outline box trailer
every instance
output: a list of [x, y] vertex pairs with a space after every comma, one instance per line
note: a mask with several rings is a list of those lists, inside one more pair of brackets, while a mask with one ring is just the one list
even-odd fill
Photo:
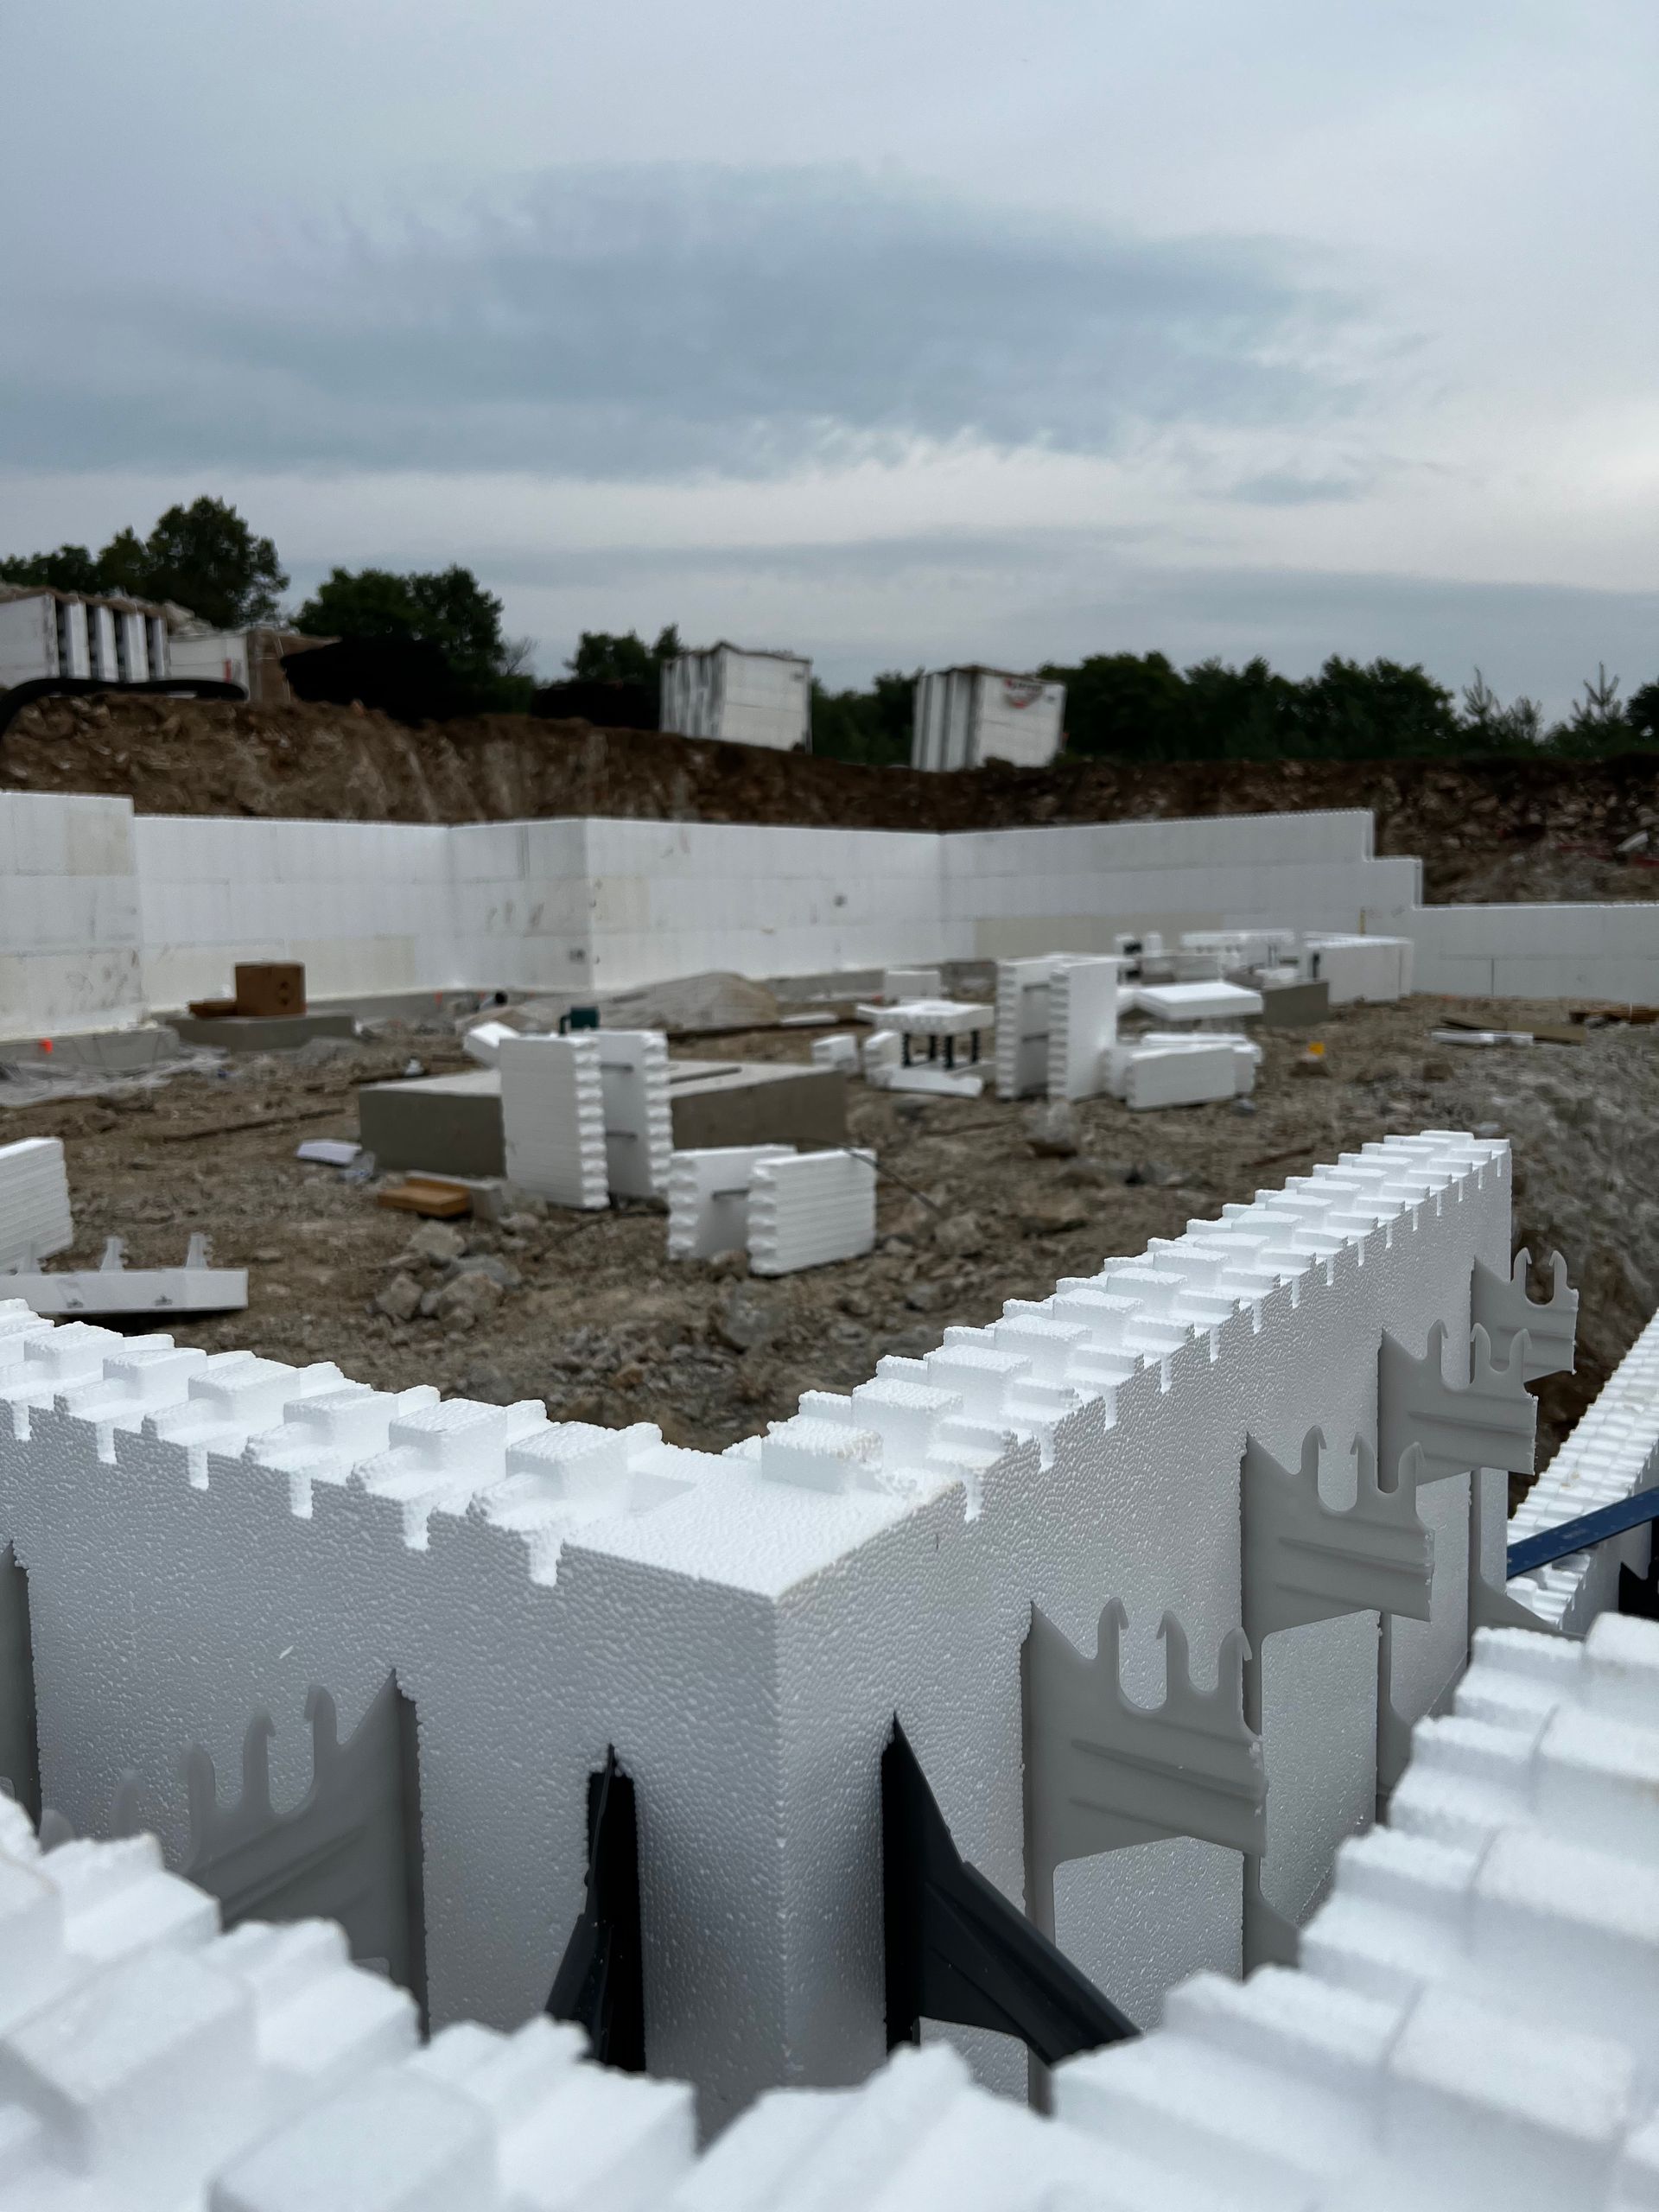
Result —
[[975, 666], [926, 672], [918, 678], [915, 694], [912, 766], [927, 771], [972, 768], [992, 758], [1025, 766], [1042, 766], [1055, 758], [1064, 736], [1065, 685], [1036, 677]]
[[0, 689], [48, 678], [98, 679], [112, 683], [146, 683], [171, 675], [167, 626], [162, 608], [124, 599], [87, 598], [44, 588], [34, 592], [24, 588], [0, 594]]
[[660, 727], [664, 732], [785, 750], [810, 748], [810, 661], [784, 652], [747, 651], [723, 642], [704, 649], [688, 651], [664, 662], [662, 671]]

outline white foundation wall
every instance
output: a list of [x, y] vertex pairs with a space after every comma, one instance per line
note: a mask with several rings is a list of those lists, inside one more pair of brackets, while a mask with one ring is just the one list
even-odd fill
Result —
[[1366, 810], [1217, 817], [957, 833], [945, 837], [946, 913], [971, 957], [1020, 957], [1055, 950], [1110, 953], [1118, 931], [1155, 930], [1174, 943], [1184, 931], [1274, 924], [1286, 928], [1377, 930], [1393, 926], [1421, 900], [1421, 865], [1414, 860], [1374, 858], [1372, 816]]
[[[1085, 1379], [1092, 1351], [1041, 1308], [952, 1337], [926, 1360], [890, 1359], [848, 1400], [811, 1393], [797, 1418], [719, 1458], [663, 1445], [654, 1428], [597, 1432], [518, 1408], [341, 1395], [337, 1371], [172, 1351], [73, 1325], [0, 1344], [0, 1533], [27, 1574], [42, 1796], [83, 1833], [104, 1832], [124, 1778], [175, 1867], [191, 1848], [181, 1757], [200, 1743], [233, 1799], [249, 1722], [270, 1713], [274, 1802], [292, 1807], [309, 1783], [308, 1691], [327, 1688], [347, 1736], [392, 1674], [417, 1715], [428, 1985], [433, 2018], [512, 2024], [543, 2005], [582, 1894], [586, 1782], [613, 1745], [639, 1796], [650, 2063], [694, 2080], [710, 2126], [780, 2080], [831, 2085], [861, 2079], [883, 2050], [879, 1762], [897, 1711], [963, 1854], [1016, 1902], [1026, 1888], [1020, 1657], [1033, 1602], [1086, 1654], [1109, 1600], [1124, 1604], [1123, 1682], [1138, 1701], [1161, 1701], [1163, 1611], [1185, 1629], [1201, 1687], [1240, 1616], [1239, 1464], [1248, 1432], [1289, 1465], [1316, 1425], [1338, 1450], [1374, 1430], [1380, 1331], [1420, 1354], [1434, 1320], [1466, 1343], [1471, 1265], [1508, 1260], [1510, 1180], [1504, 1145], [1441, 1134], [1363, 1155], [1421, 1180], [1373, 1228], [1355, 1218], [1346, 1180], [1306, 1179], [1322, 1230], [1254, 1294], [1196, 1298], [1162, 1246], [1103, 1278], [1147, 1333], [1127, 1341], [1117, 1384]], [[1295, 1919], [1316, 1899], [1339, 1840], [1369, 1821], [1376, 1791], [1376, 1617], [1361, 1614], [1274, 1638], [1264, 1678], [1269, 1900]], [[1239, 1971], [1243, 1862], [1221, 1847], [1175, 1840], [1069, 1866], [1058, 1888], [1058, 1936], [1081, 1967], [1137, 2019], [1153, 2019], [1165, 1989], [1198, 1967]], [[1466, 1643], [1465, 1580], [1453, 1559], [1434, 1580], [1446, 1675]], [[1017, 2091], [1024, 2054], [982, 2037], [967, 2039], [984, 2078]], [[1414, 1718], [1446, 1684], [1399, 1672], [1395, 1703]], [[1245, 1209], [1220, 1227], [1242, 1237], [1268, 1215]]]
[[1420, 992], [1471, 996], [1551, 998], [1587, 997], [1650, 1005], [1659, 1002], [1659, 903], [1426, 906], [1402, 918], [1402, 931], [1415, 940], [1414, 988]]
[[451, 826], [137, 816], [119, 797], [0, 795], [0, 1035], [25, 1037], [117, 1025], [226, 990], [238, 960], [302, 960], [313, 999], [462, 988], [622, 988], [716, 968], [761, 977], [963, 958], [1110, 952], [1119, 931], [1262, 926], [1412, 937], [1420, 991], [1659, 1000], [1659, 905], [1422, 908], [1418, 861], [1373, 856], [1371, 817], [1357, 810], [932, 834], [591, 819]]
[[131, 823], [143, 938], [144, 991], [151, 1006], [168, 1010], [229, 992], [238, 961], [297, 960], [304, 964], [310, 998], [443, 988], [454, 959], [448, 830], [423, 825], [139, 816]]
[[134, 820], [130, 802], [119, 798], [23, 794], [0, 794], [0, 1036], [38, 1036], [105, 1027], [142, 1019], [146, 995], [142, 957], [143, 939], [134, 851]]

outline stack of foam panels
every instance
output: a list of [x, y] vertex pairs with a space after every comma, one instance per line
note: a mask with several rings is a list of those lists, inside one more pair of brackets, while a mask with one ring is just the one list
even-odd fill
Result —
[[13, 1268], [62, 1252], [73, 1243], [73, 1230], [62, 1141], [55, 1138], [29, 1138], [0, 1147], [0, 1268]]
[[164, 1871], [152, 1839], [67, 1843], [44, 1855], [22, 1812], [0, 1800], [0, 2196], [43, 2212], [210, 2204], [216, 2212], [1343, 2212], [1413, 2203], [1462, 2212], [1635, 2212], [1659, 2198], [1659, 2113], [1652, 2055], [1659, 2012], [1652, 1891], [1659, 1860], [1659, 1625], [1607, 1616], [1580, 1645], [1515, 1631], [1482, 1631], [1448, 1717], [1421, 1722], [1387, 1827], [1340, 1847], [1332, 1893], [1305, 1929], [1299, 1967], [1263, 1968], [1246, 1983], [1203, 1972], [1170, 1991], [1155, 2031], [1057, 2069], [1049, 2120], [977, 2087], [950, 2047], [903, 2048], [856, 2088], [772, 2090], [698, 2157], [685, 2088], [594, 2067], [575, 2030], [537, 2017], [511, 2034], [458, 2022], [418, 2049], [414, 2005], [385, 1979], [349, 1965], [342, 1931], [322, 1921], [219, 1932], [214, 1899]]
[[748, 1206], [748, 1247], [752, 1273], [774, 1276], [856, 1256], [873, 1249], [875, 1230], [875, 1159], [872, 1151], [852, 1149], [777, 1155], [756, 1163], [751, 1183]]
[[758, 1146], [677, 1150], [671, 1154], [667, 1188], [669, 1211], [667, 1250], [671, 1260], [703, 1260], [747, 1249], [749, 1232], [749, 1199], [756, 1169], [763, 1162], [791, 1154], [791, 1147]]
[[[1316, 1426], [1338, 1451], [1376, 1431], [1381, 1332], [1419, 1355], [1436, 1322], [1466, 1346], [1473, 1263], [1508, 1268], [1510, 1160], [1503, 1143], [1433, 1131], [1383, 1143], [975, 1328], [950, 1327], [934, 1353], [888, 1357], [851, 1394], [810, 1393], [796, 1416], [720, 1456], [671, 1446], [650, 1426], [600, 1434], [524, 1406], [407, 1402], [313, 1369], [0, 1316], [0, 1600], [27, 1607], [41, 1796], [80, 1834], [104, 1833], [122, 1791], [175, 1867], [192, 1863], [195, 1820], [181, 1765], [192, 1748], [211, 1759], [232, 1810], [251, 1727], [268, 1746], [272, 1802], [297, 1806], [313, 1781], [312, 1693], [327, 1690], [340, 1742], [353, 1741], [391, 1678], [413, 1716], [426, 1898], [421, 1926], [430, 2017], [512, 2027], [542, 2007], [584, 1891], [588, 1783], [613, 1746], [639, 1800], [647, 2055], [653, 2071], [690, 2077], [709, 2128], [785, 2078], [827, 2088], [862, 2079], [883, 2054], [880, 1763], [897, 1711], [963, 1854], [1015, 1901], [1027, 1889], [1021, 1657], [1035, 1605], [1079, 1652], [1094, 1651], [1103, 1606], [1121, 1604], [1123, 1690], [1155, 1706], [1166, 1680], [1159, 1622], [1173, 1611], [1205, 1681], [1241, 1617], [1240, 1463], [1247, 1435], [1289, 1467]], [[1266, 1648], [1261, 1719], [1268, 1790], [1263, 1894], [1294, 1921], [1319, 1897], [1338, 1843], [1369, 1820], [1376, 1792], [1377, 1618], [1362, 1612], [1275, 1636]], [[1166, 1991], [1196, 1970], [1239, 1971], [1244, 1874], [1238, 1852], [1183, 1837], [1066, 1864], [1056, 1888], [1057, 1940], [1137, 2021], [1155, 2021]], [[1395, 1624], [1387, 1694], [1408, 1721], [1433, 1708], [1462, 1665], [1468, 1634], [1467, 1477], [1423, 1494], [1435, 1541], [1430, 1621]], [[981, 2078], [1013, 2091], [1025, 2082], [1024, 2050], [996, 2037], [956, 2031]]]
[[604, 1079], [597, 1032], [569, 1036], [505, 1039], [498, 1047], [506, 1180], [562, 1205], [591, 1210], [607, 1206], [610, 1196]]

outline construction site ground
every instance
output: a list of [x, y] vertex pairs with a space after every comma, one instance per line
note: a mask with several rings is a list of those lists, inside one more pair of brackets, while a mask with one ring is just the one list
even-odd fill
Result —
[[[453, 1033], [391, 1030], [372, 1043], [319, 1039], [302, 1050], [18, 1108], [0, 1115], [0, 1141], [41, 1134], [65, 1140], [78, 1242], [54, 1266], [96, 1264], [106, 1236], [124, 1237], [130, 1266], [179, 1265], [190, 1231], [208, 1231], [216, 1261], [249, 1269], [247, 1312], [168, 1325], [180, 1341], [305, 1363], [332, 1359], [350, 1376], [390, 1389], [424, 1383], [496, 1402], [537, 1397], [555, 1418], [616, 1425], [653, 1421], [671, 1440], [715, 1450], [792, 1412], [804, 1389], [845, 1389], [870, 1376], [881, 1354], [928, 1351], [948, 1325], [989, 1322], [1008, 1298], [1046, 1296], [1060, 1276], [1081, 1274], [1385, 1133], [1450, 1127], [1513, 1138], [1517, 1234], [1537, 1258], [1559, 1246], [1583, 1293], [1578, 1373], [1543, 1384], [1542, 1457], [1568, 1429], [1659, 1303], [1658, 1027], [1592, 1027], [1580, 1046], [1459, 1046], [1432, 1041], [1449, 1011], [1510, 1030], [1562, 1018], [1560, 1006], [1418, 1000], [1332, 1014], [1321, 1069], [1310, 1072], [1305, 1037], [1272, 1031], [1250, 1102], [1135, 1114], [1107, 1097], [1069, 1108], [895, 1094], [851, 1083], [849, 1135], [880, 1160], [878, 1247], [867, 1257], [772, 1281], [749, 1277], [744, 1259], [670, 1263], [662, 1210], [638, 1202], [587, 1215], [537, 1206], [504, 1224], [426, 1224], [376, 1205], [374, 1186], [295, 1158], [305, 1138], [356, 1135], [355, 1086], [403, 1074], [412, 1053], [434, 1074], [466, 1065]], [[723, 1054], [807, 1060], [810, 1031], [722, 1039]], [[438, 1313], [393, 1318], [433, 1290]]]
[[270, 708], [116, 696], [37, 702], [0, 734], [0, 789], [126, 794], [141, 813], [435, 822], [588, 816], [930, 830], [1339, 808], [1374, 810], [1379, 854], [1421, 856], [1429, 902], [1651, 899], [1659, 884], [1659, 753], [1582, 761], [1506, 757], [1485, 761], [1205, 762], [1143, 766], [1065, 757], [1048, 768], [1020, 770], [998, 763], [950, 775], [869, 767], [742, 746], [505, 715], [410, 729], [378, 713], [320, 705]]

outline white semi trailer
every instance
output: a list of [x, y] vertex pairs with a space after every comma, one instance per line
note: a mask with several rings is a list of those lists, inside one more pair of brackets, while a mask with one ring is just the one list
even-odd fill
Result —
[[1065, 692], [1062, 684], [976, 665], [924, 673], [916, 686], [911, 766], [928, 771], [964, 770], [995, 758], [1024, 766], [1042, 766], [1056, 757], [1063, 738]]

